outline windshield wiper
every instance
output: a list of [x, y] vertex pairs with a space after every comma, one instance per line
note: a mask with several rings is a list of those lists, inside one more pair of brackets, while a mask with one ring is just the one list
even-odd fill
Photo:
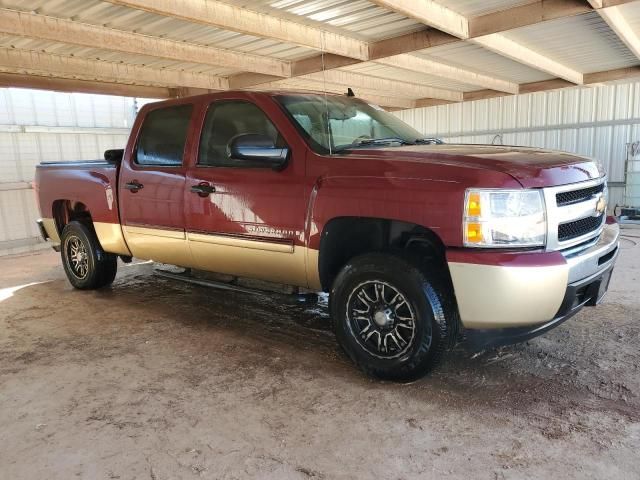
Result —
[[432, 138], [420, 138], [415, 140], [414, 143], [417, 144], [434, 144], [439, 145], [444, 144], [443, 140], [442, 140], [438, 138]]
[[355, 147], [374, 145], [382, 145], [390, 143], [399, 143], [402, 145], [414, 145], [414, 143], [398, 137], [390, 137], [386, 138], [364, 139], [357, 141], [351, 145], [352, 148]]

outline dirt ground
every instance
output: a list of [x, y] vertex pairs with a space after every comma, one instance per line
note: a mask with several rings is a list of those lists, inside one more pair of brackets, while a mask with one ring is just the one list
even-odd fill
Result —
[[156, 276], [150, 263], [122, 267], [112, 288], [96, 292], [74, 291], [66, 281], [55, 252], [0, 259], [0, 479], [189, 479], [193, 478], [328, 479], [382, 478], [387, 479], [471, 478], [478, 479], [549, 478], [639, 479], [640, 471], [640, 230], [626, 230], [621, 253], [608, 296], [599, 308], [589, 308], [555, 330], [528, 343], [474, 355], [458, 347], [432, 375], [408, 386], [371, 380], [357, 371], [337, 349], [323, 305], [302, 305], [185, 284]]

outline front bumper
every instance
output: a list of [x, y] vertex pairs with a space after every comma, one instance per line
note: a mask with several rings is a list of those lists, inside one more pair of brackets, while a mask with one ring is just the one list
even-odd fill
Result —
[[596, 243], [578, 252], [531, 252], [502, 253], [481, 251], [453, 250], [446, 253], [463, 329], [470, 342], [480, 348], [519, 342], [545, 332], [571, 317], [584, 306], [594, 305], [599, 302], [606, 291], [618, 253], [619, 226], [615, 223], [606, 225]]

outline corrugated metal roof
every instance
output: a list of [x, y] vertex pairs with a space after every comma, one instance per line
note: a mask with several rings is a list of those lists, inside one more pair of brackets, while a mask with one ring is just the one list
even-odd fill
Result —
[[597, 12], [563, 18], [510, 31], [503, 35], [548, 57], [583, 73], [609, 70], [637, 65], [639, 61], [610, 28]]
[[[0, 7], [37, 13], [121, 30], [292, 61], [318, 55], [316, 50], [287, 43], [233, 32], [120, 6], [102, 0], [0, 0]], [[525, 27], [505, 33], [507, 37], [572, 68], [587, 73], [631, 66], [640, 64], [596, 12]], [[227, 3], [371, 42], [424, 29], [424, 24], [378, 6], [367, 0], [222, 0]], [[412, 53], [416, 56], [439, 60], [456, 66], [517, 83], [527, 83], [546, 80], [552, 76], [503, 57], [472, 43], [458, 42]], [[116, 53], [100, 48], [89, 48], [18, 37], [0, 36], [0, 47], [9, 47], [131, 64], [224, 76], [242, 73], [234, 69], [201, 64], [166, 60], [147, 56]], [[369, 63], [346, 68], [364, 74], [442, 88], [464, 91], [476, 90], [481, 87], [441, 79], [426, 72], [412, 72]], [[531, 0], [440, 0], [444, 6], [469, 17], [514, 7]], [[640, 2], [620, 7], [631, 25], [640, 31]]]
[[28, 38], [0, 34], [0, 47], [43, 52], [86, 59], [118, 63], [124, 62], [128, 64], [146, 66], [159, 69], [186, 71], [194, 73], [203, 73], [221, 76], [226, 76], [241, 72], [236, 70], [197, 63], [181, 62], [166, 60], [161, 58], [141, 55], [128, 55], [124, 56], [120, 53], [104, 49], [83, 47]]
[[238, 33], [132, 9], [97, 0], [31, 0], [27, 3], [23, 0], [2, 0], [0, 6], [22, 11], [33, 11], [37, 13], [111, 28], [181, 41], [267, 56], [287, 60], [297, 60], [313, 54], [315, 50], [286, 43]]
[[324, 28], [333, 27], [335, 32], [348, 33], [352, 36], [369, 41], [379, 40], [424, 29], [424, 25], [417, 21], [380, 7], [366, 0], [254, 0], [250, 2], [243, 0], [225, 0], [225, 2], [257, 11], [272, 13], [304, 23]]
[[492, 75], [503, 79], [518, 83], [526, 83], [547, 80], [554, 77], [542, 72], [528, 67], [487, 50], [478, 45], [470, 43], [456, 43], [449, 45], [444, 45], [416, 52], [413, 54], [422, 57], [439, 59], [462, 67], [466, 67], [488, 75]]

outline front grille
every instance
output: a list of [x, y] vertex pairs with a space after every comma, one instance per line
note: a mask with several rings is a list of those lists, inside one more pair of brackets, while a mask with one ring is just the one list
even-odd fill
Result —
[[594, 186], [590, 187], [572, 191], [557, 193], [556, 196], [556, 202], [557, 206], [564, 206], [582, 202], [588, 200], [593, 196], [603, 191], [604, 187], [604, 184]]
[[558, 225], [558, 240], [561, 242], [566, 241], [586, 235], [598, 229], [602, 224], [605, 215], [601, 215], [596, 217], [588, 217], [578, 220]]

